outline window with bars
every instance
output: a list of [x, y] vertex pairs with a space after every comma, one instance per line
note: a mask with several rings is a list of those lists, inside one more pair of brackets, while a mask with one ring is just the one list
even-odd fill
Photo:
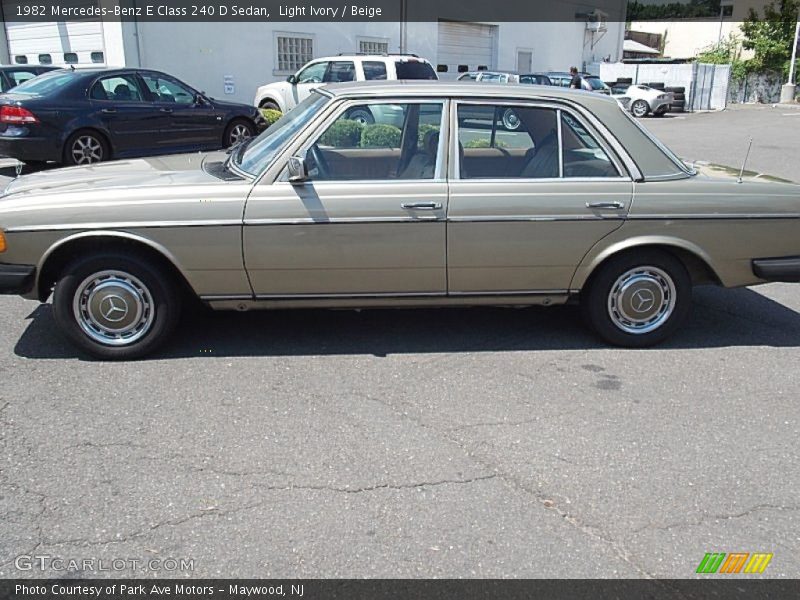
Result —
[[301, 36], [279, 35], [277, 38], [277, 70], [284, 72], [295, 72], [308, 62], [313, 58], [313, 39], [308, 36]]
[[366, 40], [359, 40], [359, 53], [373, 55], [388, 54], [388, 41]]

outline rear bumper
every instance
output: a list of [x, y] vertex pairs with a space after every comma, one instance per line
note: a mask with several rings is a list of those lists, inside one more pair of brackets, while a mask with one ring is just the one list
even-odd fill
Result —
[[25, 160], [38, 161], [61, 161], [60, 149], [55, 140], [51, 138], [43, 137], [21, 137], [0, 135], [0, 155], [14, 158], [24, 162]]
[[756, 259], [752, 261], [753, 273], [761, 279], [776, 282], [800, 282], [800, 256], [789, 257], [762, 259]]
[[25, 265], [0, 264], [0, 294], [22, 295], [30, 292], [34, 284], [36, 270], [35, 266]]

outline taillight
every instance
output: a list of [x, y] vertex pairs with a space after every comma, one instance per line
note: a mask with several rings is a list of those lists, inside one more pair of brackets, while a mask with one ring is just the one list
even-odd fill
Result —
[[24, 108], [16, 106], [2, 106], [0, 109], [0, 123], [14, 124], [31, 123], [38, 123], [39, 121], [37, 117], [30, 111]]

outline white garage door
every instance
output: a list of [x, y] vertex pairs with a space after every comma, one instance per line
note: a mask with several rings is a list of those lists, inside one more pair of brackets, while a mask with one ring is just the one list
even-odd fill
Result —
[[[438, 25], [438, 44], [437, 69], [441, 78], [455, 78], [460, 71], [486, 69], [494, 69], [496, 64], [497, 26], [474, 23], [440, 21]], [[442, 65], [446, 65], [448, 71], [444, 71]]]
[[[59, 66], [71, 64], [103, 64], [105, 60], [104, 54], [102, 22], [98, 20], [31, 22], [14, 21], [14, 15], [18, 14], [18, 6], [35, 5], [37, 2], [26, 2], [19, 0], [2, 0], [2, 6], [9, 51], [9, 56], [11, 64], [51, 64]], [[64, 0], [56, 4], [61, 7], [92, 7], [97, 5], [97, 0]]]

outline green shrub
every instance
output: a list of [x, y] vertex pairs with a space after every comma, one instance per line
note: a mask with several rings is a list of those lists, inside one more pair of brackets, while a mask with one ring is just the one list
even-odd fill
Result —
[[357, 121], [345, 119], [340, 119], [335, 122], [323, 135], [320, 139], [321, 144], [337, 148], [349, 148], [358, 147], [362, 136], [363, 125]]
[[268, 126], [270, 126], [275, 122], [282, 116], [282, 112], [278, 110], [274, 109], [260, 109], [261, 114], [266, 121]]
[[479, 138], [468, 141], [464, 146], [466, 148], [488, 148], [492, 147], [499, 148], [507, 148], [507, 143], [496, 138], [494, 146], [490, 145], [490, 140], [485, 138]]
[[401, 130], [395, 126], [384, 124], [371, 124], [364, 127], [361, 133], [361, 139], [360, 146], [363, 148], [399, 148], [401, 139]]

